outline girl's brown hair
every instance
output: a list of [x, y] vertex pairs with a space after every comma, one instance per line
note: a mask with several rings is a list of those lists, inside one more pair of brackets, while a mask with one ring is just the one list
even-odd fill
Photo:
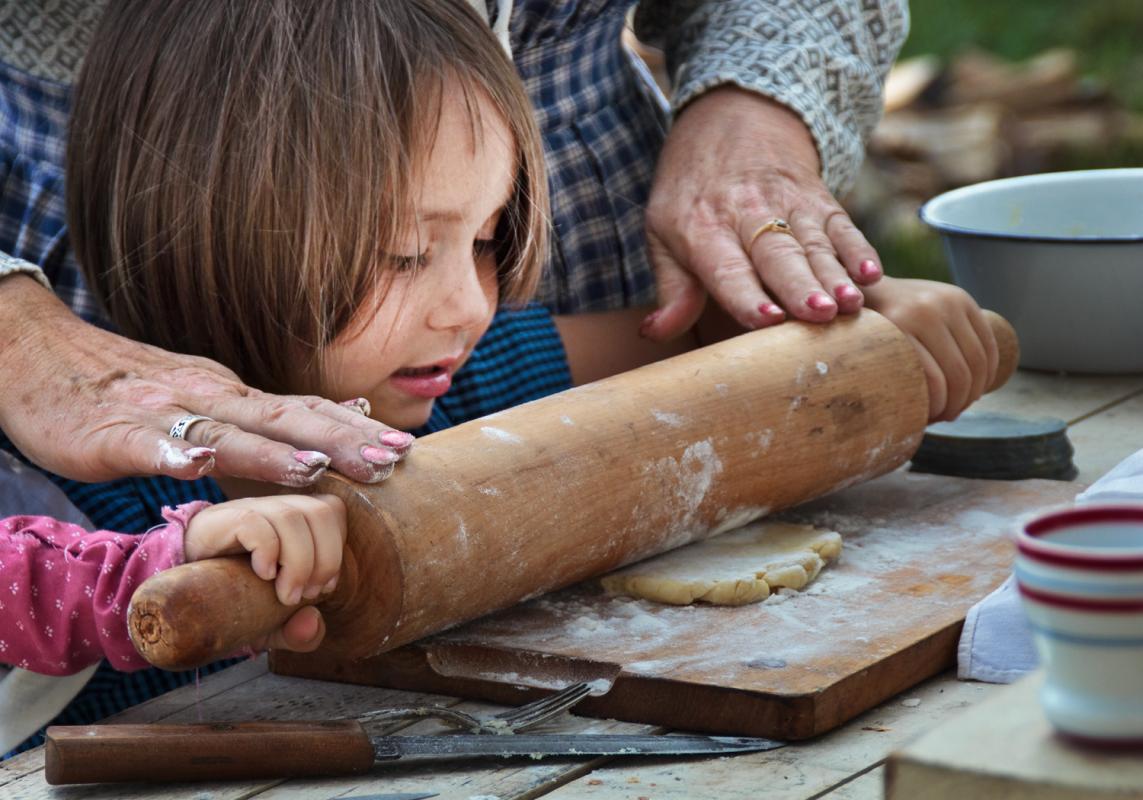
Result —
[[501, 226], [501, 300], [525, 300], [535, 289], [546, 248], [547, 193], [540, 141], [527, 98], [508, 58], [483, 21], [461, 0], [115, 0], [107, 8], [75, 90], [67, 162], [70, 237], [90, 285], [124, 334], [171, 350], [215, 358], [261, 389], [278, 392], [317, 391], [322, 349], [370, 309], [362, 306], [387, 285], [385, 260], [412, 207], [417, 174], [430, 152], [445, 86], [458, 81], [477, 130], [480, 96], [506, 121], [517, 146], [516, 184]]

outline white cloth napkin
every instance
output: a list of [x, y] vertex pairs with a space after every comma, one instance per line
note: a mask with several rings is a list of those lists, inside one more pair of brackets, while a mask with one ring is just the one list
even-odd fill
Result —
[[[1009, 577], [1001, 586], [969, 610], [958, 648], [958, 679], [995, 683], [1011, 683], [1034, 669], [1039, 662], [1013, 577]], [[1143, 449], [1124, 460], [1076, 498], [1075, 503], [1143, 502]]]

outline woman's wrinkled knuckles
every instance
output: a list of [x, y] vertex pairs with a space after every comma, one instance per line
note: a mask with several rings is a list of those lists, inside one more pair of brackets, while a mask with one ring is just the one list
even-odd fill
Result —
[[854, 234], [864, 237], [846, 212], [836, 206], [827, 211], [821, 222], [821, 228], [829, 237], [847, 237]]
[[749, 253], [752, 258], [756, 260], [760, 258], [766, 260], [793, 258], [805, 258], [805, 251], [801, 242], [793, 236], [775, 231], [771, 231], [763, 234], [754, 241]]
[[261, 422], [270, 425], [279, 424], [288, 420], [298, 412], [308, 410], [304, 402], [298, 398], [283, 396], [267, 395], [256, 399], [259, 406], [258, 413]]
[[797, 238], [807, 259], [826, 258], [836, 261], [837, 255], [833, 242], [819, 230], [796, 231]]
[[188, 441], [193, 440], [194, 443], [214, 448], [217, 452], [226, 452], [233, 456], [239, 453], [252, 462], [261, 463], [273, 463], [279, 454], [278, 446], [268, 441], [251, 445], [248, 434], [242, 428], [229, 423], [213, 421], [200, 421], [193, 425], [188, 432]]
[[756, 283], [757, 279], [752, 265], [744, 259], [740, 262], [730, 262], [722, 261], [713, 265], [709, 271], [711, 282], [707, 287], [716, 292], [720, 287], [733, 286], [741, 286], [744, 281], [751, 281]]
[[172, 391], [170, 387], [151, 381], [140, 381], [129, 384], [125, 383], [118, 387], [118, 391], [113, 397], [110, 392], [103, 397], [110, 402], [118, 401], [125, 404], [131, 408], [159, 411], [170, 414], [181, 415], [185, 407], [183, 394]]

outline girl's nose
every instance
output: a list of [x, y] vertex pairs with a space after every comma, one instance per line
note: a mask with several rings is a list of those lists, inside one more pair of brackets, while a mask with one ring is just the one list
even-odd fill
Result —
[[[480, 273], [475, 263], [471, 260], [464, 264], [457, 265], [456, 269], [450, 271], [450, 280], [441, 285], [442, 293], [433, 305], [428, 318], [430, 327], [441, 329], [461, 329], [468, 328], [484, 323], [491, 310], [491, 304], [495, 302], [494, 296], [490, 298], [482, 283]], [[495, 277], [491, 276], [487, 279], [495, 282]]]

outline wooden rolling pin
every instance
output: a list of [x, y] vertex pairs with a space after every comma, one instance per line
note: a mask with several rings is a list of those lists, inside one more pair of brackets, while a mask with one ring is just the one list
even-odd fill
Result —
[[[392, 477], [380, 485], [355, 484], [333, 476], [317, 488], [341, 496], [347, 503], [349, 538], [338, 590], [319, 602], [328, 627], [322, 652], [345, 660], [373, 655], [460, 623], [890, 471], [906, 461], [920, 444], [927, 420], [927, 388], [919, 358], [904, 334], [885, 318], [867, 310], [824, 326], [789, 321], [424, 437]], [[271, 583], [257, 578], [244, 557], [185, 564], [149, 579], [134, 595], [129, 612], [130, 633], [137, 648], [152, 664], [169, 669], [191, 668], [227, 655], [281, 625], [295, 609], [278, 603]], [[1001, 365], [994, 389], [1010, 376], [1018, 359], [1015, 333], [1001, 317], [989, 316], [1001, 347]]]

